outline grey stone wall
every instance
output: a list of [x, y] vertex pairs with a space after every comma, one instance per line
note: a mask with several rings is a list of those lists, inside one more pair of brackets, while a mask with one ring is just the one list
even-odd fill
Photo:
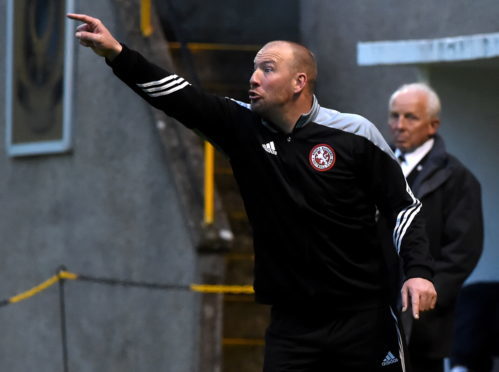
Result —
[[[66, 154], [18, 158], [7, 157], [5, 149], [5, 125], [0, 132], [0, 276], [0, 298], [6, 298], [28, 289], [52, 276], [60, 265], [65, 265], [69, 271], [88, 275], [141, 281], [178, 284], [189, 284], [197, 280], [197, 256], [178, 197], [168, 162], [157, 132], [152, 111], [114, 76], [103, 60], [88, 49], [75, 45], [73, 107], [72, 117], [73, 141], [72, 151]], [[198, 346], [199, 296], [188, 291], [167, 291], [109, 286], [68, 280], [65, 284], [69, 371], [196, 371]], [[58, 286], [53, 287], [25, 301], [0, 308], [0, 371], [62, 371], [62, 354]], [[109, 1], [76, 1], [76, 11], [100, 17], [119, 38], [125, 35], [116, 7], [119, 2]], [[0, 113], [5, 123], [5, 90], [0, 88]], [[0, 54], [0, 80], [5, 82], [5, 52]], [[0, 0], [0, 23], [5, 26], [6, 0]], [[5, 33], [0, 34], [0, 50], [5, 51]], [[138, 11], [131, 17], [138, 17]]]

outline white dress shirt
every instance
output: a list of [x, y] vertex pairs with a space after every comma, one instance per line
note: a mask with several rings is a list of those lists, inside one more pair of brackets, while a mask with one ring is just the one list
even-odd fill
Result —
[[395, 151], [395, 155], [399, 160], [404, 176], [407, 177], [416, 166], [431, 149], [434, 143], [434, 139], [430, 138], [420, 146], [414, 150], [410, 152], [404, 153], [396, 147]]

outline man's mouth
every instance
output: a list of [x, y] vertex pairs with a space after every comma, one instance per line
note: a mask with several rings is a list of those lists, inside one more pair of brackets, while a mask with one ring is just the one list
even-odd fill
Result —
[[260, 99], [262, 97], [259, 94], [252, 90], [250, 90], [249, 93], [249, 100], [252, 102], [254, 102]]

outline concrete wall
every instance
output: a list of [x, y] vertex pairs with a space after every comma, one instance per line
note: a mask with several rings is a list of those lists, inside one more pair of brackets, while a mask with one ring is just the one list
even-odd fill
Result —
[[[69, 154], [19, 158], [8, 158], [5, 149], [5, 125], [0, 132], [0, 276], [0, 298], [6, 298], [26, 290], [53, 275], [61, 263], [70, 271], [95, 276], [174, 284], [190, 284], [196, 280], [197, 257], [164, 152], [155, 128], [152, 111], [114, 76], [104, 62], [89, 50], [75, 45], [75, 84], [73, 94], [73, 148]], [[199, 295], [186, 291], [166, 291], [107, 286], [95, 283], [68, 281], [65, 283], [69, 371], [193, 371], [197, 363]], [[0, 371], [62, 371], [62, 355], [58, 290], [55, 286], [23, 302], [0, 308]], [[123, 25], [116, 16], [118, 1], [76, 1], [76, 11], [98, 16], [118, 36], [124, 36]], [[5, 94], [3, 85], [0, 91], [0, 122], [5, 123]], [[5, 52], [0, 54], [0, 81], [5, 81]], [[5, 25], [6, 0], [0, 0], [0, 24]], [[5, 51], [5, 31], [0, 36], [0, 50]]]
[[214, 0], [205, 2], [196, 0], [173, 1], [155, 0], [155, 3], [164, 23], [167, 36], [171, 40], [172, 20], [177, 24], [177, 29], [184, 41], [216, 43], [251, 44], [263, 44], [270, 40], [282, 39], [295, 41], [299, 39], [299, 0], [275, 0], [271, 1], [261, 0], [248, 1]]
[[329, 1], [314, 0], [301, 2], [301, 38], [317, 55], [319, 67], [318, 96], [322, 105], [346, 112], [354, 112], [365, 116], [375, 123], [387, 136], [387, 104], [390, 94], [401, 84], [418, 80], [426, 76], [440, 93], [443, 103], [443, 119], [442, 132], [446, 139], [448, 148], [476, 174], [482, 184], [485, 224], [485, 252], [470, 281], [499, 279], [499, 232], [497, 228], [498, 217], [495, 206], [499, 204], [496, 192], [499, 180], [494, 163], [499, 154], [493, 140], [499, 136], [497, 108], [497, 65], [477, 68], [449, 69], [449, 65], [433, 66], [422, 70], [415, 66], [393, 66], [361, 67], [357, 65], [356, 47], [359, 41], [399, 40], [408, 39], [436, 38], [494, 32], [498, 31], [499, 6], [492, 0], [473, 2], [462, 0], [444, 0], [437, 3], [430, 0], [414, 2], [402, 2], [394, 0], [366, 1], [362, 0], [342, 1]]
[[362, 0], [342, 1], [302, 0], [300, 24], [302, 41], [317, 54], [319, 66], [318, 92], [324, 106], [334, 107], [344, 112], [356, 112], [367, 116], [382, 128], [385, 128], [387, 99], [392, 91], [402, 84], [416, 79], [420, 76], [416, 67], [358, 67], [356, 61], [356, 46], [358, 41], [368, 41], [434, 38], [492, 32], [497, 32], [497, 18], [499, 14], [499, 8], [494, 0], [481, 0], [474, 2], [463, 0], [444, 0], [437, 3], [431, 0], [425, 0], [414, 2], [402, 2], [395, 0], [366, 1]]
[[499, 156], [499, 149], [496, 142], [499, 137], [499, 112], [497, 104], [499, 100], [499, 65], [479, 67], [473, 64], [466, 66], [434, 66], [429, 71], [429, 78], [432, 84], [442, 95], [443, 101], [442, 126], [440, 130], [447, 141], [449, 150], [465, 163], [475, 174], [481, 182], [484, 212], [485, 228], [485, 250], [478, 267], [468, 281], [491, 280], [499, 280], [499, 233], [498, 228], [499, 214], [497, 207], [499, 200], [497, 193], [499, 186], [499, 177], [497, 171], [497, 160]]

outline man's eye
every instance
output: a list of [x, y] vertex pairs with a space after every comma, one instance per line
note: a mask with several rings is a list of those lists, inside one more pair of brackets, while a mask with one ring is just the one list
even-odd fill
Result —
[[274, 71], [273, 70], [273, 68], [271, 67], [264, 67], [263, 71], [267, 73], [270, 72]]

